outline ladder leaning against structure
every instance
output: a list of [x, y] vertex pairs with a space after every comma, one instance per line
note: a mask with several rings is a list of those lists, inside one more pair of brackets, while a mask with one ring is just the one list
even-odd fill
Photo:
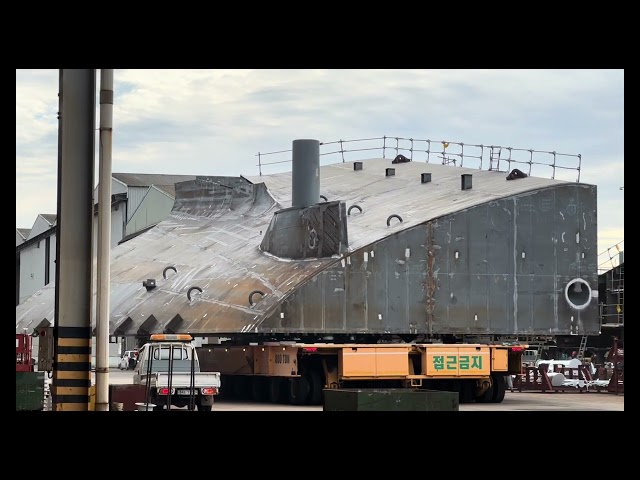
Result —
[[577, 354], [577, 358], [582, 362], [583, 361], [588, 339], [588, 335], [583, 335], [581, 339], [581, 340]]

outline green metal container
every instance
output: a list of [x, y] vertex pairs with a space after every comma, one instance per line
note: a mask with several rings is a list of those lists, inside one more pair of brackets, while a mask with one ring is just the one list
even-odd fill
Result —
[[324, 411], [459, 411], [459, 393], [443, 391], [410, 389], [324, 389]]
[[39, 411], [43, 410], [44, 402], [44, 394], [45, 372], [16, 372], [16, 411]]

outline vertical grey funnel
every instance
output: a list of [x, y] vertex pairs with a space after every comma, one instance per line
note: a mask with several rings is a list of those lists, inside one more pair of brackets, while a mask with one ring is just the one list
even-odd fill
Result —
[[292, 207], [298, 207], [302, 208], [319, 203], [320, 197], [319, 156], [320, 156], [319, 147], [320, 144], [318, 140], [304, 139], [293, 140], [292, 155]]

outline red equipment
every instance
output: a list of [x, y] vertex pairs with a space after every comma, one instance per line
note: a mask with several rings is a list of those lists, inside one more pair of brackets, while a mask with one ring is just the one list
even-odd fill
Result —
[[16, 334], [16, 372], [33, 372], [34, 368], [32, 356], [32, 339], [30, 335], [24, 334]]
[[624, 351], [618, 338], [614, 337], [613, 345], [609, 352], [607, 360], [613, 364], [612, 376], [608, 385], [608, 391], [615, 394], [624, 393]]

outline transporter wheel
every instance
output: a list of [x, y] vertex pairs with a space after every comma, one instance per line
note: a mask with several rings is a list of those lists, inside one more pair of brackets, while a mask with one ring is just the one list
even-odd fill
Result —
[[459, 399], [459, 403], [462, 404], [470, 403], [473, 401], [475, 385], [473, 381], [469, 380], [464, 380], [460, 382]]
[[283, 403], [285, 398], [284, 391], [284, 387], [285, 385], [283, 379], [280, 377], [272, 377], [267, 379], [268, 398], [271, 403]]
[[494, 390], [494, 386], [492, 384], [484, 393], [479, 396], [476, 396], [475, 399], [477, 403], [487, 403], [492, 402]]
[[253, 401], [258, 402], [265, 402], [268, 396], [268, 383], [267, 385], [268, 377], [253, 376], [251, 379], [251, 396]]
[[198, 403], [197, 408], [198, 411], [207, 412], [211, 412], [212, 410], [212, 406], [210, 405], [199, 405]]
[[235, 398], [239, 400], [248, 400], [251, 395], [251, 378], [246, 376], [239, 376], [235, 376], [233, 383], [233, 393]]
[[309, 397], [310, 391], [310, 385], [308, 380], [304, 377], [295, 377], [289, 379], [289, 400], [290, 404], [295, 405], [304, 405], [307, 401]]
[[323, 383], [321, 375], [317, 370], [312, 370], [305, 376], [310, 386], [309, 401], [309, 405], [321, 405], [323, 402]]
[[500, 403], [504, 400], [506, 391], [506, 382], [504, 376], [500, 375], [494, 375], [492, 378], [493, 382], [493, 386], [492, 403]]
[[224, 373], [221, 377], [221, 387], [219, 393], [219, 398], [227, 400], [233, 399], [234, 395], [234, 377], [229, 375], [224, 375]]

